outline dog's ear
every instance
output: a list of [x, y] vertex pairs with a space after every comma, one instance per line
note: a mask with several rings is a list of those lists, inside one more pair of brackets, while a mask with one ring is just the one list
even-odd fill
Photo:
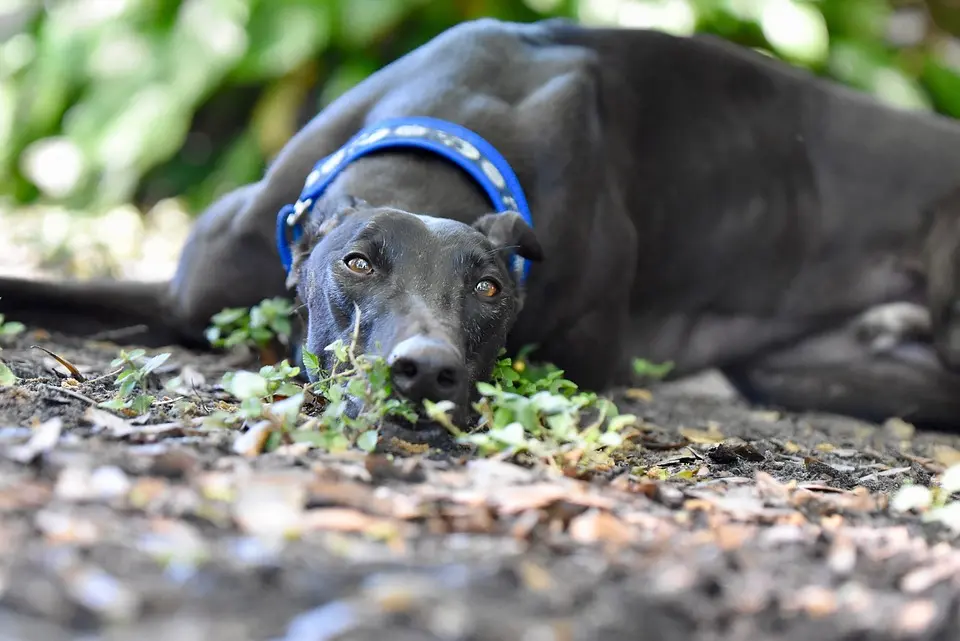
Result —
[[507, 212], [486, 214], [473, 223], [473, 227], [485, 235], [497, 249], [506, 250], [511, 250], [520, 256], [531, 261], [538, 262], [543, 259], [542, 249], [534, 231], [517, 212], [509, 211]]
[[368, 205], [364, 200], [349, 195], [321, 200], [304, 217], [302, 235], [292, 247], [292, 265], [286, 281], [287, 289], [295, 288], [299, 278], [300, 267], [318, 243], [347, 216]]

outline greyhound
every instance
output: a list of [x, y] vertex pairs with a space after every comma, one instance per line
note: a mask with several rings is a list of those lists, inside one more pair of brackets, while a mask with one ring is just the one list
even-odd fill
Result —
[[387, 357], [401, 395], [466, 404], [477, 381], [489, 376], [499, 350], [537, 344], [537, 358], [555, 363], [583, 388], [601, 390], [631, 382], [634, 358], [673, 362], [672, 378], [716, 367], [750, 400], [794, 410], [835, 412], [875, 421], [895, 416], [940, 429], [960, 428], [960, 349], [956, 297], [960, 124], [946, 117], [897, 109], [748, 49], [705, 35], [677, 37], [652, 30], [589, 28], [559, 19], [523, 24], [483, 19], [458, 25], [376, 72], [326, 107], [287, 143], [259, 182], [240, 187], [217, 200], [194, 224], [172, 281], [157, 285], [118, 282], [58, 283], [0, 280], [0, 307], [13, 318], [75, 332], [139, 323], [148, 325], [142, 344], [199, 344], [211, 316], [225, 306], [250, 306], [269, 296], [296, 296], [305, 313], [301, 345], [315, 353], [358, 328], [360, 348]]

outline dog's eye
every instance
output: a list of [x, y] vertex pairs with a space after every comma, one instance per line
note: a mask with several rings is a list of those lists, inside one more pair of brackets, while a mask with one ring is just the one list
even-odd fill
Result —
[[343, 261], [350, 270], [358, 274], [364, 274], [364, 275], [372, 273], [373, 269], [369, 260], [363, 256], [358, 254], [350, 254]]
[[476, 284], [475, 291], [481, 296], [491, 298], [497, 295], [500, 290], [498, 285], [493, 281], [489, 279], [483, 279]]

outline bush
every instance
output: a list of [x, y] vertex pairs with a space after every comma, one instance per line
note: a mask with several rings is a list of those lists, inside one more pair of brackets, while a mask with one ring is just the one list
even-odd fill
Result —
[[[144, 206], [168, 196], [183, 196], [194, 213], [228, 189], [259, 178], [267, 162], [296, 130], [324, 105], [376, 69], [458, 22], [482, 16], [524, 21], [555, 15], [575, 17], [587, 22], [650, 25], [679, 33], [711, 32], [815, 70], [900, 105], [960, 115], [960, 78], [946, 58], [946, 35], [918, 9], [890, 0], [385, 0], [6, 0], [0, 13], [0, 73], [0, 192], [20, 204], [44, 199], [91, 211], [129, 201]], [[930, 0], [931, 14], [944, 29], [957, 30], [960, 19], [948, 0]]]

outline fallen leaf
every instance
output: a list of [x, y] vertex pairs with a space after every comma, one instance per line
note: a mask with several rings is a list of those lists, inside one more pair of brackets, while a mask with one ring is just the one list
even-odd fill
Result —
[[128, 585], [100, 568], [92, 566], [81, 568], [72, 568], [64, 577], [64, 586], [71, 599], [81, 604], [105, 620], [117, 623], [133, 620], [142, 609], [142, 597]]
[[234, 441], [232, 449], [236, 453], [246, 457], [255, 457], [262, 453], [269, 437], [273, 431], [273, 424], [269, 421], [261, 421], [251, 426], [246, 432], [239, 435]]
[[849, 536], [841, 534], [837, 534], [834, 539], [827, 554], [827, 565], [834, 574], [845, 576], [849, 575], [855, 568], [858, 554], [856, 546]]
[[425, 511], [423, 498], [415, 493], [401, 493], [390, 488], [345, 480], [328, 481], [323, 479], [315, 479], [307, 485], [309, 504], [317, 506], [330, 506], [347, 507], [378, 515], [408, 520], [423, 516]]
[[895, 627], [900, 634], [907, 636], [917, 636], [930, 628], [936, 619], [938, 612], [938, 608], [935, 601], [928, 599], [912, 601], [900, 607], [897, 616]]
[[203, 387], [206, 383], [205, 377], [194, 367], [190, 365], [184, 365], [177, 376], [166, 383], [165, 388], [171, 392], [185, 396], [189, 396], [195, 394], [197, 389]]
[[942, 465], [947, 468], [960, 463], [960, 451], [950, 446], [942, 444], [935, 444], [933, 447], [933, 458]]
[[111, 436], [116, 437], [122, 436], [136, 429], [126, 420], [112, 413], [90, 405], [84, 412], [83, 419], [96, 429], [109, 431]]
[[37, 528], [44, 536], [48, 543], [57, 544], [89, 545], [98, 541], [101, 535], [101, 531], [93, 521], [66, 513], [49, 510], [41, 510], [35, 516], [34, 523]]
[[39, 455], [52, 449], [59, 441], [63, 426], [63, 422], [60, 417], [54, 417], [40, 424], [33, 430], [33, 434], [26, 444], [12, 448], [7, 455], [12, 459], [23, 464], [29, 464]]
[[393, 519], [369, 515], [354, 509], [330, 507], [332, 508], [316, 508], [304, 512], [301, 521], [302, 531], [328, 531], [365, 533], [380, 536], [394, 534], [400, 531], [401, 523]]
[[755, 473], [755, 479], [757, 491], [763, 499], [783, 503], [789, 502], [792, 492], [792, 487], [781, 483], [768, 473], [758, 469]]
[[649, 390], [641, 388], [629, 388], [624, 393], [625, 397], [631, 400], [649, 402], [653, 400], [653, 395]]
[[894, 437], [903, 441], [907, 441], [912, 439], [916, 431], [915, 426], [899, 418], [891, 418], [884, 422], [881, 429], [887, 432]]
[[241, 529], [248, 533], [267, 539], [279, 539], [284, 537], [298, 535], [301, 527], [304, 523], [303, 516], [307, 493], [303, 478], [292, 475], [279, 475], [275, 476], [257, 476], [246, 479], [238, 485], [232, 508], [234, 518]]
[[783, 448], [784, 451], [791, 454], [795, 454], [801, 451], [801, 447], [797, 444], [791, 441], [787, 441], [784, 445]]
[[540, 509], [567, 497], [567, 490], [557, 484], [540, 483], [524, 486], [503, 488], [494, 496], [489, 496], [489, 502], [495, 505], [502, 514], [514, 514], [533, 509]]
[[554, 588], [554, 581], [548, 570], [542, 566], [527, 560], [521, 560], [516, 569], [517, 572], [525, 588], [533, 592], [546, 592]]
[[34, 344], [31, 349], [37, 349], [43, 351], [66, 369], [68, 370], [72, 377], [83, 383], [86, 379], [77, 367], [62, 357], [45, 348]]
[[600, 541], [617, 544], [627, 544], [634, 540], [635, 534], [633, 529], [610, 512], [593, 508], [573, 519], [569, 524], [568, 531], [572, 539], [580, 543], [588, 544]]
[[960, 555], [953, 553], [950, 558], [938, 560], [936, 564], [915, 569], [903, 576], [900, 582], [900, 589], [905, 592], [914, 594], [924, 592], [944, 581], [954, 578], [960, 570]]
[[835, 613], [838, 608], [837, 596], [835, 592], [829, 589], [818, 586], [809, 586], [800, 590], [795, 596], [796, 602], [796, 606], [804, 611], [813, 618], [822, 618]]
[[757, 530], [756, 526], [732, 523], [727, 523], [715, 527], [713, 531], [716, 543], [722, 550], [729, 551], [741, 548], [745, 542], [751, 538], [756, 534]]
[[689, 441], [698, 444], [713, 444], [722, 442], [726, 438], [716, 424], [709, 423], [706, 430], [686, 427], [679, 427], [678, 432]]

